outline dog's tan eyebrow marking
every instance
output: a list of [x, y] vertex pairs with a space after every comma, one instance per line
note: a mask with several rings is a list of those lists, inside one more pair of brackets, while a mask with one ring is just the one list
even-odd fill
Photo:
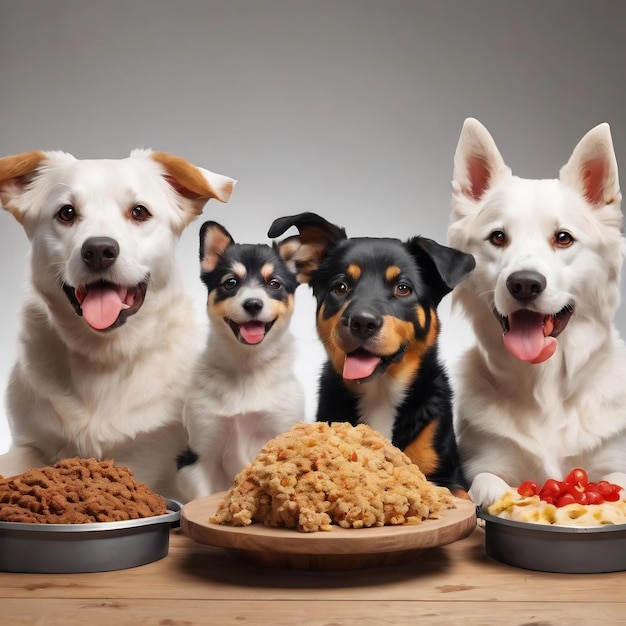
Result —
[[271, 262], [266, 262], [261, 269], [261, 274], [263, 278], [266, 282], [270, 280], [274, 274], [275, 270], [274, 264]]
[[247, 272], [246, 267], [243, 263], [237, 261], [232, 263], [231, 270], [238, 278], [243, 279], [247, 276]]
[[347, 268], [346, 273], [348, 277], [355, 281], [359, 279], [361, 275], [361, 267], [355, 263], [351, 263]]
[[385, 277], [388, 282], [393, 282], [401, 275], [401, 270], [398, 266], [392, 265], [386, 269], [385, 273]]

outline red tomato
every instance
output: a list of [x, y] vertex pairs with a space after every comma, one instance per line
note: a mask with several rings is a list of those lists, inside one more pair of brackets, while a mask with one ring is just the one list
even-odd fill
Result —
[[603, 497], [597, 489], [595, 490], [591, 489], [586, 492], [587, 498], [587, 504], [603, 504], [605, 501]]
[[620, 500], [620, 493], [623, 489], [620, 485], [614, 484], [605, 480], [597, 482], [590, 481], [587, 473], [584, 469], [577, 467], [571, 470], [563, 481], [551, 478], [547, 479], [541, 488], [535, 481], [522, 481], [517, 490], [522, 497], [530, 497], [538, 494], [540, 499], [546, 503], [561, 506], [572, 503], [577, 503], [582, 505], [593, 504], [601, 504], [605, 502], [614, 502]]
[[524, 481], [518, 486], [517, 490], [520, 495], [524, 497], [530, 497], [535, 495], [539, 493], [540, 489], [539, 485], [536, 482], [528, 480], [529, 481]]
[[565, 478], [565, 483], [572, 486], [580, 486], [584, 488], [589, 482], [587, 473], [584, 469], [580, 468], [573, 468]]
[[618, 485], [616, 485], [604, 480], [598, 481], [597, 487], [599, 492], [606, 501], [611, 502], [618, 501], [620, 498], [620, 492], [622, 488]]
[[540, 498], [541, 496], [541, 492], [551, 495], [556, 500], [559, 496], [568, 491], [567, 486], [562, 482], [555, 479], [547, 479], [544, 484], [540, 492]]
[[559, 497], [556, 502], [556, 506], [558, 507], [567, 506], [565, 505], [576, 503], [576, 500], [574, 496], [570, 493], [565, 493]]

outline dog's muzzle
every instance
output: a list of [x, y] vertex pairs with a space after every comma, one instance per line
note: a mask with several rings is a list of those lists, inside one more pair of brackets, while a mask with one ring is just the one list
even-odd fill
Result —
[[[141, 282], [131, 287], [113, 283], [102, 278], [98, 280], [75, 287], [67, 284], [62, 286], [77, 315], [82, 316], [90, 327], [98, 331], [111, 330], [124, 324], [128, 317], [134, 314], [141, 308], [146, 294], [149, 276]], [[96, 275], [101, 274], [114, 265], [118, 258], [120, 251], [119, 243], [114, 239], [106, 236], [88, 237], [81, 246], [81, 257], [88, 270]]]
[[574, 310], [573, 304], [569, 303], [562, 310], [555, 314], [547, 314], [534, 310], [534, 303], [546, 289], [547, 281], [544, 275], [534, 270], [519, 270], [511, 273], [506, 280], [506, 286], [509, 293], [515, 300], [521, 308], [505, 317], [494, 308], [494, 313], [501, 325], [504, 332], [503, 340], [506, 348], [519, 359], [535, 364], [540, 363], [550, 358], [556, 350], [557, 344], [556, 337], [564, 330]]

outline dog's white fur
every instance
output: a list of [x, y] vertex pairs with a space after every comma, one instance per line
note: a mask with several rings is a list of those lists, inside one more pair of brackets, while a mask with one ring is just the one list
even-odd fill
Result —
[[[177, 156], [137, 149], [126, 160], [79, 160], [67, 153], [37, 151], [0, 159], [0, 203], [21, 223], [30, 241], [30, 286], [24, 306], [18, 359], [11, 375], [6, 400], [13, 447], [0, 458], [0, 474], [9, 476], [71, 456], [107, 458], [130, 467], [137, 478], [167, 497], [179, 497], [175, 489], [175, 457], [186, 439], [180, 413], [199, 336], [191, 299], [184, 292], [174, 265], [174, 249], [180, 234], [210, 198], [228, 201], [235, 181], [195, 166]], [[105, 331], [94, 330], [76, 313], [62, 289], [62, 283], [76, 286], [100, 279], [131, 286], [149, 277], [143, 306], [121, 326]], [[111, 266], [95, 273], [82, 258], [81, 248], [87, 237], [108, 236], [119, 242], [119, 256]], [[72, 206], [77, 219], [65, 221], [58, 218], [59, 208]]]
[[262, 312], [255, 319], [267, 323], [276, 320], [262, 342], [249, 346], [238, 341], [223, 317], [224, 307], [217, 310], [211, 305], [211, 293], [207, 304], [210, 327], [205, 349], [198, 360], [190, 389], [183, 409], [183, 421], [189, 435], [189, 447], [199, 456], [195, 464], [183, 466], [179, 471], [179, 487], [185, 501], [228, 489], [239, 472], [254, 459], [267, 441], [288, 430], [296, 423], [305, 420], [304, 392], [294, 372], [295, 340], [289, 328], [294, 308], [294, 299], [291, 295], [288, 307], [276, 307], [263, 287], [251, 285], [242, 288], [234, 297], [227, 300], [228, 314], [237, 324], [251, 320], [243, 305], [246, 300], [254, 298], [263, 302]]
[[[483, 507], [498, 499], [507, 488], [529, 478], [542, 484], [548, 477], [562, 479], [572, 467], [585, 467], [593, 481], [605, 478], [626, 487], [626, 351], [613, 324], [620, 298], [620, 275], [624, 251], [618, 170], [608, 124], [599, 124], [579, 141], [557, 180], [533, 180], [514, 177], [501, 156], [491, 135], [478, 121], [470, 118], [464, 123], [454, 159], [453, 204], [448, 236], [449, 245], [474, 255], [477, 269], [455, 289], [454, 299], [471, 321], [477, 342], [461, 359], [456, 387], [455, 425], [464, 468], [471, 485], [470, 496]], [[545, 314], [555, 314], [570, 303], [575, 308], [567, 326], [558, 337], [555, 354], [543, 362], [535, 364], [520, 360], [506, 349], [502, 330], [493, 310], [507, 317], [522, 306], [509, 293], [505, 282], [513, 271], [535, 271], [546, 277], [545, 291], [523, 307]], [[506, 243], [498, 246], [490, 242], [491, 233], [504, 232]], [[560, 246], [555, 235], [569, 232], [563, 239]]]

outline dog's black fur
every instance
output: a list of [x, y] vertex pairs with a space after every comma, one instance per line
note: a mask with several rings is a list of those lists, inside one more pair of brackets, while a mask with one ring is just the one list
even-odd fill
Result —
[[[301, 234], [279, 242], [279, 249], [284, 258], [296, 266], [299, 282], [309, 282], [317, 302], [317, 330], [329, 357], [321, 373], [317, 421], [346, 421], [353, 424], [366, 423], [382, 431], [380, 413], [394, 423], [385, 425], [393, 444], [406, 452], [430, 480], [460, 493], [467, 487], [460, 464], [452, 422], [452, 392], [446, 372], [439, 360], [437, 341], [439, 325], [436, 309], [441, 299], [475, 267], [472, 256], [422, 237], [414, 237], [405, 242], [389, 238], [347, 238], [346, 231], [311, 212], [276, 219], [267, 234], [275, 239], [294, 225]], [[351, 373], [346, 376], [346, 364], [349, 360], [353, 363]], [[369, 363], [361, 369], [360, 362]]]

